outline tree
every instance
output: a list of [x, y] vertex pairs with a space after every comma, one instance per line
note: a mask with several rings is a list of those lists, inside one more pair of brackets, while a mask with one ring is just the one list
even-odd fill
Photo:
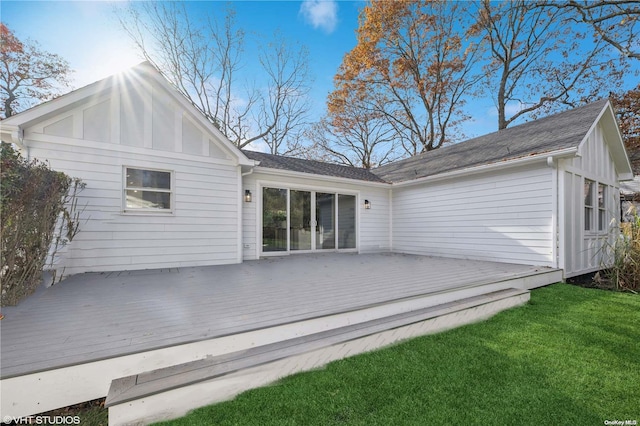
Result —
[[637, 87], [621, 94], [612, 94], [611, 99], [618, 118], [623, 139], [633, 167], [634, 174], [640, 175], [640, 83]]
[[58, 55], [41, 50], [38, 44], [30, 40], [21, 42], [5, 24], [0, 23], [0, 48], [1, 62], [0, 85], [1, 95], [0, 112], [7, 118], [42, 101], [51, 99], [65, 92], [69, 85], [69, 78], [71, 71], [68, 62]]
[[466, 40], [461, 20], [466, 17], [464, 3], [451, 3], [444, 1], [412, 1], [394, 2], [374, 0], [362, 10], [357, 35], [358, 43], [345, 57], [335, 77], [335, 88], [329, 97], [328, 110], [330, 117], [343, 115], [346, 107], [353, 104], [352, 99], [359, 99], [355, 104], [366, 114], [376, 114], [385, 119], [406, 152], [411, 155], [438, 148], [451, 139], [451, 130], [466, 118], [461, 109], [466, 95], [470, 94], [479, 78], [471, 73], [479, 53], [476, 45]]
[[264, 45], [256, 63], [251, 64], [252, 68], [263, 71], [266, 82], [244, 82], [239, 79], [242, 68], [246, 66], [245, 47], [245, 32], [237, 27], [234, 10], [228, 9], [222, 22], [214, 17], [191, 17], [184, 3], [137, 2], [119, 16], [121, 25], [130, 36], [144, 57], [163, 73], [171, 83], [227, 137], [240, 148], [261, 140], [268, 145], [272, 153], [279, 153], [285, 148], [290, 137], [295, 138], [295, 132], [304, 124], [309, 105], [307, 98], [311, 82], [306, 48], [294, 43], [288, 43], [277, 34], [272, 42]]
[[367, 87], [361, 84], [358, 90], [330, 94], [328, 100], [329, 114], [311, 127], [307, 133], [308, 138], [316, 149], [312, 154], [319, 155], [328, 161], [356, 167], [362, 167], [368, 169], [387, 163], [400, 156], [398, 152], [398, 147], [394, 144], [395, 134], [393, 127], [389, 125], [384, 114], [368, 107], [369, 97], [366, 92]]
[[567, 1], [545, 0], [537, 2], [538, 7], [548, 8], [565, 9], [573, 11], [579, 20], [590, 26], [601, 39], [615, 48], [626, 57], [640, 60], [640, 46], [637, 41], [640, 37], [637, 25], [640, 21], [640, 0], [585, 0], [581, 1], [571, 0]]
[[[576, 106], [601, 96], [604, 89], [619, 86], [625, 65], [606, 54], [606, 44], [600, 40], [592, 41], [588, 40], [585, 33], [578, 30], [572, 22], [572, 16], [567, 10], [560, 8], [553, 9], [536, 7], [525, 0], [495, 3], [488, 0], [482, 0], [479, 4], [478, 20], [472, 29], [474, 33], [481, 34], [489, 47], [490, 61], [485, 67], [485, 74], [498, 111], [498, 128], [502, 130], [521, 117], [547, 113], [561, 105]], [[515, 111], [509, 115], [509, 107], [515, 107]]]
[[354, 167], [369, 169], [388, 163], [397, 158], [396, 148], [393, 144], [393, 131], [383, 119], [373, 117], [360, 116], [351, 121], [352, 125], [337, 125], [324, 118], [310, 128], [307, 134], [317, 152], [313, 153], [327, 161]]
[[287, 155], [296, 153], [301, 149], [300, 138], [307, 124], [308, 113], [310, 109], [310, 102], [309, 95], [311, 79], [307, 61], [308, 53], [306, 48], [292, 49], [281, 35], [277, 34], [275, 40], [261, 49], [260, 63], [271, 83], [268, 87], [268, 96], [262, 99], [263, 103], [258, 110], [259, 115], [257, 121], [259, 129], [264, 129], [262, 138], [270, 149], [271, 154]]

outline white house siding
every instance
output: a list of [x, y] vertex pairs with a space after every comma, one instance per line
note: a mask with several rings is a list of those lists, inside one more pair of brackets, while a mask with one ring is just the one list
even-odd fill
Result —
[[[146, 83], [135, 88], [131, 85], [110, 91], [29, 126], [24, 132], [29, 157], [46, 159], [52, 168], [83, 180], [86, 185], [78, 204], [82, 210], [80, 231], [72, 242], [64, 249], [57, 266], [66, 275], [90, 271], [130, 270], [235, 263], [239, 261], [240, 182], [239, 168], [224, 147], [214, 142], [215, 137], [205, 128], [157, 82]], [[144, 169], [158, 169], [173, 171], [173, 213], [123, 213], [123, 170], [125, 166]]]
[[[560, 187], [564, 220], [560, 224], [561, 228], [560, 233], [563, 243], [564, 251], [560, 254], [564, 264], [565, 276], [569, 277], [586, 273], [601, 269], [609, 260], [609, 249], [617, 233], [617, 221], [620, 217], [619, 206], [619, 186], [614, 162], [610, 154], [603, 135], [602, 127], [598, 123], [580, 148], [580, 156], [573, 158], [561, 160], [560, 165], [562, 179]], [[606, 224], [604, 232], [585, 232], [585, 197], [584, 188], [585, 178], [605, 185], [607, 194], [605, 198]]]
[[543, 164], [469, 176], [404, 187], [393, 188], [393, 251], [397, 252], [458, 258], [549, 266], [553, 266], [553, 231], [552, 169]]
[[[310, 190], [332, 193], [342, 193], [356, 195], [357, 209], [356, 213], [357, 239], [357, 250], [362, 253], [390, 251], [390, 228], [389, 224], [390, 204], [390, 187], [385, 184], [372, 184], [354, 180], [352, 184], [347, 180], [324, 179], [315, 177], [293, 176], [285, 172], [280, 176], [269, 173], [263, 173], [257, 171], [243, 177], [243, 185], [242, 192], [249, 189], [252, 194], [252, 203], [243, 202], [243, 258], [248, 261], [260, 257], [261, 219], [260, 207], [261, 188], [265, 186], [269, 187]], [[371, 202], [371, 209], [365, 209], [363, 205], [365, 198]]]

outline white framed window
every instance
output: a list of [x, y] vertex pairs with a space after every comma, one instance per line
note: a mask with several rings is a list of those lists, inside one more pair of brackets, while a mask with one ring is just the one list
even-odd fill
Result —
[[607, 184], [584, 178], [584, 230], [588, 232], [601, 234], [608, 232], [608, 227], [607, 198], [609, 195], [609, 190]]
[[591, 231], [595, 230], [593, 217], [594, 213], [594, 200], [595, 182], [586, 178], [584, 181], [584, 231]]
[[173, 210], [173, 172], [167, 170], [145, 169], [125, 166], [123, 171], [124, 177], [123, 200], [123, 208], [124, 212], [150, 212], [171, 213]]
[[606, 202], [605, 202], [607, 195], [607, 188], [603, 183], [598, 183], [598, 231], [605, 231], [607, 227]]

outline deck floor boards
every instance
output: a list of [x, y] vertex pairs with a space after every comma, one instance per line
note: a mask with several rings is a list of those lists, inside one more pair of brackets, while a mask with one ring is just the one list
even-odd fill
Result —
[[323, 253], [263, 259], [235, 265], [128, 272], [90, 273], [74, 276], [50, 288], [40, 290], [17, 306], [2, 309], [5, 318], [0, 324], [1, 378], [30, 372], [216, 337], [346, 311], [395, 299], [405, 298], [527, 275], [543, 268], [533, 266], [395, 254], [351, 254]]

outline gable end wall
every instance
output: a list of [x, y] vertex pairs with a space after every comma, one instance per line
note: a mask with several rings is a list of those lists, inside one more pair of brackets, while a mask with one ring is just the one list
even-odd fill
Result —
[[[241, 261], [240, 244], [240, 168], [224, 146], [213, 141], [215, 137], [194, 119], [191, 112], [185, 109], [157, 82], [143, 82], [137, 85], [124, 81], [121, 85], [47, 116], [24, 129], [28, 157], [47, 161], [51, 168], [82, 179], [87, 188], [81, 192], [78, 204], [82, 210], [79, 232], [73, 241], [61, 250], [55, 258], [55, 268], [67, 275], [84, 272], [147, 269], [236, 263]], [[173, 212], [123, 213], [124, 166], [144, 169], [168, 170], [173, 172]]]
[[[620, 216], [619, 185], [615, 165], [608, 148], [602, 126], [598, 123], [585, 141], [580, 151], [581, 156], [563, 160], [559, 164], [561, 172], [560, 192], [562, 201], [560, 206], [564, 220], [560, 222], [560, 232], [563, 250], [560, 255], [563, 262], [562, 266], [565, 271], [565, 278], [595, 271], [603, 268], [611, 261], [609, 248], [613, 244], [615, 237], [618, 233], [618, 221]], [[601, 232], [591, 232], [585, 231], [585, 199], [584, 188], [585, 178], [606, 186], [605, 208], [606, 212], [605, 229]]]

